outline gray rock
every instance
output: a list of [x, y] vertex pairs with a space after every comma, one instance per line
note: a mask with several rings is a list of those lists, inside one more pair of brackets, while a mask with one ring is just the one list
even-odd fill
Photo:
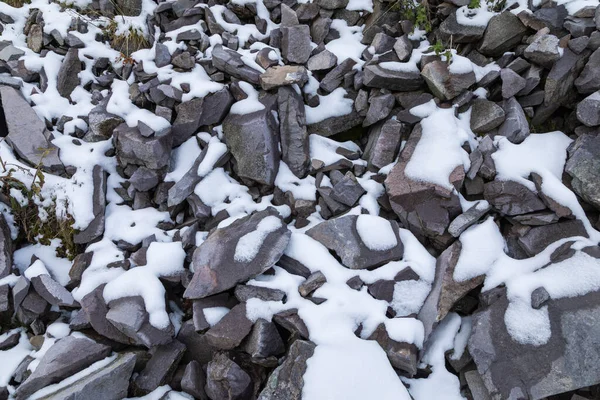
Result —
[[142, 0], [115, 0], [117, 6], [117, 10], [120, 10], [120, 13], [127, 16], [139, 16], [142, 10]]
[[258, 85], [259, 81], [260, 72], [246, 65], [242, 59], [242, 56], [238, 53], [221, 45], [217, 45], [213, 48], [212, 55], [212, 62], [215, 68], [241, 80], [249, 82]]
[[197, 361], [193, 360], [194, 361], [189, 362], [185, 369], [183, 376], [181, 380], [181, 387], [183, 391], [193, 396], [198, 399], [203, 400], [208, 400], [206, 393], [204, 388], [206, 383], [206, 377], [201, 365]]
[[494, 102], [483, 99], [478, 99], [473, 102], [473, 105], [471, 111], [470, 126], [472, 131], [479, 134], [487, 133], [501, 125], [504, 121], [506, 116], [504, 110]]
[[325, 50], [309, 58], [307, 64], [307, 68], [311, 71], [324, 71], [329, 70], [337, 65], [337, 57], [332, 53], [328, 50]]
[[491, 18], [488, 24], [479, 47], [479, 50], [483, 55], [501, 57], [505, 52], [510, 51], [513, 47], [519, 43], [527, 31], [526, 27], [514, 14], [507, 10]]
[[109, 139], [112, 135], [115, 128], [124, 122], [123, 119], [113, 114], [107, 112], [106, 107], [110, 98], [109, 96], [91, 110], [88, 119], [88, 132], [84, 138], [87, 142], [94, 142]]
[[426, 64], [422, 69], [421, 74], [430, 89], [434, 95], [442, 100], [451, 100], [457, 96], [463, 91], [467, 89], [471, 86], [476, 83], [475, 75], [472, 71], [465, 74], [455, 74], [450, 72], [447, 63], [440, 61], [434, 61]]
[[398, 260], [402, 258], [404, 249], [398, 233], [397, 223], [394, 221], [389, 221], [391, 227], [395, 233], [398, 245], [388, 250], [379, 251], [369, 249], [362, 241], [356, 230], [356, 222], [359, 216], [353, 215], [348, 215], [322, 222], [307, 231], [306, 234], [316, 240], [335, 253], [340, 258], [343, 265], [351, 269], [362, 269], [375, 267], [394, 260]]
[[294, 26], [281, 28], [281, 50], [283, 58], [289, 63], [300, 64], [305, 64], [309, 59], [311, 51], [311, 43], [310, 28], [306, 25], [298, 25]]
[[141, 166], [134, 172], [129, 180], [132, 186], [138, 191], [144, 192], [149, 190], [155, 187], [159, 182], [159, 174], [154, 170], [149, 169], [145, 167]]
[[448, 228], [448, 232], [453, 236], [458, 238], [465, 230], [480, 220], [483, 216], [487, 214], [491, 207], [478, 207], [478, 205], [474, 205], [462, 214], [457, 217], [453, 220]]
[[107, 174], [100, 165], [95, 165], [92, 171], [92, 176], [93, 192], [92, 197], [94, 218], [85, 229], [75, 234], [73, 239], [75, 243], [79, 244], [88, 243], [100, 237], [104, 233], [105, 223], [105, 211], [107, 182]]
[[572, 37], [576, 38], [584, 36], [588, 36], [596, 30], [596, 24], [592, 18], [580, 18], [573, 16], [568, 16], [564, 23], [564, 28], [568, 30]]
[[4, 215], [0, 215], [0, 279], [1, 279], [11, 274], [11, 271], [13, 263], [13, 247], [11, 235], [9, 227], [4, 217]]
[[82, 299], [80, 303], [83, 311], [92, 328], [101, 335], [116, 342], [128, 344], [131, 342], [131, 339], [118, 330], [115, 326], [108, 321], [106, 317], [108, 309], [103, 297], [103, 290], [105, 285], [101, 285], [85, 296]]
[[207, 374], [205, 392], [212, 399], [219, 399], [242, 400], [250, 398], [252, 391], [252, 381], [249, 375], [234, 362], [228, 358], [225, 353], [217, 353], [207, 366]]
[[297, 25], [299, 24], [298, 18], [295, 11], [285, 3], [281, 3], [281, 22], [280, 26], [283, 27], [287, 27]]
[[571, 49], [575, 54], [579, 54], [584, 51], [587, 47], [590, 41], [590, 38], [586, 36], [581, 36], [583, 37], [576, 38], [569, 40], [568, 45], [569, 49]]
[[308, 135], [306, 124], [304, 104], [302, 97], [292, 88], [281, 87], [278, 91], [278, 103], [279, 129], [281, 144], [281, 155], [282, 159], [290, 169], [297, 177], [302, 178], [307, 174], [310, 162], [310, 157]]
[[420, 89], [423, 84], [423, 80], [419, 72], [415, 71], [397, 71], [385, 69], [379, 65], [374, 65], [372, 64], [365, 67], [364, 70], [363, 82], [365, 86], [370, 87], [381, 88], [395, 91], [408, 92]]
[[353, 173], [349, 171], [337, 182], [333, 186], [331, 195], [334, 200], [350, 207], [354, 206], [358, 201], [362, 195], [366, 193], [365, 189], [358, 182]]
[[367, 112], [365, 119], [363, 122], [363, 126], [366, 127], [371, 125], [386, 118], [391, 112], [395, 104], [395, 97], [390, 93], [377, 96], [373, 96], [369, 98], [370, 105]]
[[184, 356], [184, 363], [193, 360], [197, 361], [199, 364], [204, 365], [210, 361], [217, 350], [211, 347], [208, 343], [204, 334], [196, 332], [192, 319], [184, 322], [177, 336], [177, 340], [184, 344], [186, 346], [187, 350]]
[[600, 91], [597, 91], [584, 99], [577, 104], [576, 115], [578, 120], [582, 123], [589, 127], [592, 127], [600, 125]]
[[23, 81], [22, 81], [18, 79], [6, 76], [0, 76], [0, 85], [10, 86], [11, 87], [18, 90], [23, 86]]
[[528, 60], [544, 67], [550, 69], [560, 57], [559, 46], [559, 40], [556, 36], [548, 34], [549, 35], [542, 35], [536, 38], [524, 51], [524, 57]]
[[36, 53], [40, 53], [43, 47], [43, 29], [42, 25], [37, 24], [33, 24], [30, 28], [29, 32], [27, 36], [27, 45], [32, 51]]
[[27, 295], [30, 287], [30, 281], [26, 278], [24, 276], [20, 276], [13, 287], [12, 290], [13, 306], [15, 310], [19, 308], [24, 299]]
[[7, 131], [1, 136], [6, 136], [6, 140], [12, 147], [18, 156], [33, 167], [40, 165], [45, 170], [50, 172], [57, 173], [64, 171], [64, 167], [58, 156], [60, 150], [49, 141], [50, 134], [47, 130], [44, 122], [40, 120], [36, 113], [24, 98], [13, 88], [6, 86], [0, 86], [0, 95]]
[[356, 112], [353, 110], [349, 114], [337, 117], [331, 117], [321, 121], [308, 125], [307, 128], [309, 134], [317, 134], [328, 137], [343, 132], [345, 132], [357, 126], [362, 124], [364, 118], [362, 117]]
[[80, 83], [78, 75], [81, 71], [81, 61], [79, 60], [78, 49], [74, 48], [70, 48], [62, 62], [58, 73], [57, 82], [57, 89], [60, 95], [64, 97], [69, 97], [73, 91]]
[[512, 98], [506, 99], [502, 104], [506, 117], [504, 121], [498, 129], [498, 135], [506, 137], [511, 142], [516, 144], [520, 143], [528, 137], [530, 133], [529, 123], [521, 106], [513, 96]]
[[511, 98], [519, 92], [526, 87], [526, 80], [522, 77], [512, 70], [508, 68], [504, 68], [501, 70], [502, 88], [502, 97], [505, 99]]
[[384, 122], [376, 124], [369, 129], [369, 137], [363, 158], [367, 160], [369, 170], [375, 172], [394, 161], [397, 157], [400, 146], [402, 132], [404, 127], [403, 123], [393, 119], [389, 119]]
[[409, 40], [407, 35], [402, 35], [404, 36], [399, 37], [394, 44], [393, 48], [400, 61], [401, 62], [405, 62], [409, 59], [412, 54], [413, 47], [411, 41]]
[[22, 50], [15, 47], [11, 44], [9, 44], [9, 45], [3, 48], [0, 52], [0, 61], [8, 62], [9, 61], [15, 61], [25, 54], [26, 53]]
[[548, 304], [551, 335], [547, 343], [540, 346], [524, 345], [515, 341], [507, 330], [504, 319], [508, 301], [504, 293], [485, 310], [475, 314], [471, 336], [468, 343], [468, 349], [474, 360], [492, 399], [526, 398], [539, 399], [600, 383], [600, 376], [592, 366], [600, 361], [600, 351], [593, 344], [597, 339], [597, 333], [600, 326], [600, 293], [593, 292], [584, 296], [551, 300]]
[[261, 318], [259, 318], [255, 323], [250, 334], [247, 338], [243, 346], [246, 352], [256, 359], [262, 359], [273, 356], [279, 356], [285, 353], [285, 345], [274, 323]]
[[237, 285], [234, 293], [237, 300], [241, 302], [246, 302], [252, 298], [257, 298], [264, 301], [281, 301], [285, 298], [286, 294], [282, 290], [250, 285]]
[[246, 303], [240, 303], [234, 307], [215, 325], [206, 332], [206, 339], [211, 346], [218, 349], [226, 350], [230, 350], [238, 346], [251, 331], [253, 324], [246, 316]]
[[122, 167], [129, 165], [145, 166], [147, 168], [156, 170], [164, 168], [169, 165], [171, 149], [173, 138], [171, 134], [149, 137], [144, 137], [140, 132], [138, 128], [130, 128], [125, 124], [121, 124], [114, 130], [113, 137], [117, 160]]
[[168, 193], [167, 205], [170, 207], [176, 206], [182, 203], [192, 195], [195, 187], [202, 179], [198, 174], [198, 168], [206, 154], [207, 150], [203, 150], [192, 165], [190, 169], [186, 172], [182, 178], [176, 182], [173, 186], [169, 188]]
[[313, 354], [316, 347], [313, 343], [301, 340], [296, 340], [291, 345], [285, 361], [273, 371], [268, 380], [265, 387], [258, 397], [258, 400], [301, 400], [302, 396], [302, 389], [304, 385], [303, 377], [307, 367], [306, 362]]
[[38, 276], [32, 277], [31, 283], [38, 294], [45, 300], [52, 305], [63, 307], [77, 307], [78, 303], [73, 298], [70, 292], [53, 279], [47, 274], [43, 274]]
[[186, 346], [177, 340], [174, 340], [167, 344], [156, 346], [150, 350], [151, 357], [146, 364], [143, 370], [141, 370], [133, 382], [134, 391], [136, 395], [142, 395], [150, 393], [158, 387], [169, 383], [183, 355], [186, 350]]
[[203, 309], [215, 307], [224, 307], [230, 309], [237, 305], [236, 299], [227, 293], [222, 293], [200, 299], [193, 300], [193, 321], [195, 330], [199, 332], [204, 331], [210, 328], [210, 325], [206, 319]]
[[432, 331], [437, 325], [448, 313], [457, 301], [464, 297], [470, 291], [483, 283], [484, 276], [480, 276], [464, 281], [454, 281], [454, 271], [459, 259], [462, 248], [461, 242], [457, 240], [438, 257], [436, 263], [436, 269], [434, 281], [430, 292], [418, 314], [418, 318], [423, 324], [425, 332], [425, 338], [427, 339]]
[[290, 334], [301, 337], [307, 339], [309, 335], [308, 330], [304, 322], [298, 314], [298, 309], [290, 309], [278, 313], [273, 316], [273, 321], [278, 325], [282, 327], [287, 330]]
[[337, 66], [329, 72], [323, 78], [320, 83], [320, 88], [325, 91], [330, 93], [341, 85], [344, 79], [345, 75], [351, 71], [356, 64], [355, 60], [349, 58], [341, 62], [338, 66]]
[[464, 376], [472, 396], [474, 400], [492, 400], [486, 387], [478, 371], [473, 370], [465, 372]]
[[580, 196], [587, 202], [600, 210], [600, 136], [588, 134], [584, 134], [578, 138], [569, 150], [569, 157], [564, 170], [572, 177], [571, 184], [574, 192]]
[[292, 66], [286, 65], [284, 66], [274, 66], [267, 69], [264, 73], [259, 76], [261, 87], [265, 90], [271, 90], [283, 86], [287, 86], [297, 84], [301, 87], [308, 81], [308, 75], [305, 67], [301, 66]]
[[330, 18], [320, 16], [311, 23], [310, 30], [311, 40], [314, 42], [319, 44], [323, 42], [329, 34], [332, 21]]
[[178, 55], [174, 57], [173, 58], [171, 62], [174, 67], [180, 68], [187, 71], [191, 70], [194, 67], [195, 63], [195, 58], [188, 52], [183, 52]]
[[158, 345], [170, 343], [174, 334], [174, 330], [171, 325], [166, 330], [161, 330], [153, 326], [149, 322], [149, 316], [146, 310], [143, 299], [138, 296], [119, 299], [110, 303], [110, 309], [106, 315], [106, 319], [122, 333], [132, 339], [132, 342], [137, 345], [142, 345], [150, 348]]
[[583, 224], [580, 220], [571, 220], [553, 224], [531, 227], [523, 237], [519, 237], [518, 242], [528, 255], [533, 256], [539, 253], [549, 245], [559, 240], [564, 238], [581, 236], [587, 238], [588, 235]]
[[500, 214], [511, 216], [529, 213], [542, 210], [546, 208], [545, 204], [542, 201], [537, 195], [522, 184], [512, 181], [494, 181], [484, 184], [484, 197]]
[[215, 230], [194, 252], [192, 263], [195, 273], [193, 278], [184, 294], [185, 298], [197, 299], [221, 292], [233, 287], [238, 283], [246, 281], [265, 271], [277, 262], [288, 244], [291, 234], [288, 230], [286, 225], [282, 223], [280, 227], [266, 235], [261, 247], [255, 257], [248, 261], [237, 261], [234, 256], [238, 241], [245, 235], [256, 230], [259, 223], [266, 217], [280, 217], [271, 208], [237, 220], [227, 227]]
[[465, 25], [458, 23], [456, 13], [453, 12], [440, 24], [438, 32], [443, 41], [449, 43], [451, 39], [453, 43], [471, 43], [477, 41], [483, 37], [485, 30], [485, 26], [475, 25]]
[[117, 355], [115, 360], [95, 371], [62, 388], [38, 398], [44, 400], [73, 400], [84, 399], [107, 400], [119, 400], [127, 397], [127, 392], [131, 375], [136, 362], [136, 355], [133, 353], [122, 353]]
[[[425, 236], [431, 238], [436, 246], [446, 248], [452, 238], [446, 231], [451, 221], [459, 215], [462, 211], [458, 197], [450, 190], [436, 185], [413, 181], [405, 175], [404, 171], [422, 135], [421, 126], [416, 125], [400, 155], [399, 161], [394, 167], [388, 176], [385, 182], [386, 191], [392, 208], [399, 217], [403, 225], [419, 237]], [[461, 165], [449, 176], [449, 180], [453, 185], [460, 186], [464, 178], [464, 171]]]
[[223, 122], [223, 132], [228, 149], [237, 162], [236, 171], [241, 178], [248, 179], [263, 185], [273, 186], [278, 171], [280, 159], [280, 147], [278, 131], [278, 121], [273, 115], [277, 105], [275, 96], [265, 96], [262, 101], [266, 108], [247, 114], [236, 114], [230, 113]]
[[[6, 312], [10, 309], [9, 296], [9, 292], [10, 288], [8, 284], [3, 284], [5, 285], [0, 285], [0, 313], [2, 313]], [[6, 345], [7, 341], [11, 338], [10, 337], [0, 343], [0, 350], [4, 350], [7, 348]]]
[[345, 8], [348, 4], [350, 0], [318, 0], [316, 3], [322, 8], [329, 10], [341, 9]]
[[417, 371], [417, 364], [418, 348], [413, 344], [402, 342], [398, 342], [390, 338], [384, 324], [380, 324], [369, 337], [369, 340], [375, 340], [382, 348], [386, 353], [391, 365], [395, 368], [405, 372], [410, 377], [414, 376]]
[[313, 273], [302, 282], [298, 287], [298, 291], [302, 297], [307, 297], [313, 292], [319, 288], [328, 281], [325, 276], [321, 271], [318, 271]]
[[67, 336], [57, 341], [45, 354], [41, 359], [36, 369], [17, 389], [15, 393], [15, 398], [20, 399], [25, 399], [38, 390], [44, 387], [60, 381], [86, 368], [94, 363], [108, 356], [111, 352], [111, 347], [97, 343], [90, 339], [84, 338], [76, 338], [72, 336]]
[[548, 302], [551, 298], [550, 294], [547, 291], [544, 287], [537, 287], [531, 294], [531, 307], [535, 309], [539, 309]]
[[169, 51], [167, 46], [159, 42], [157, 42], [155, 46], [155, 56], [154, 61], [157, 67], [161, 68], [170, 64], [171, 62], [171, 55]]
[[[279, 58], [272, 47], [264, 47], [256, 53], [256, 62], [264, 69], [274, 66], [278, 65], [278, 60]], [[270, 58], [274, 57], [275, 59]]]
[[591, 93], [595, 91], [600, 90], [600, 49], [593, 52], [583, 70], [579, 76], [574, 82], [577, 89], [579, 93], [586, 94]]

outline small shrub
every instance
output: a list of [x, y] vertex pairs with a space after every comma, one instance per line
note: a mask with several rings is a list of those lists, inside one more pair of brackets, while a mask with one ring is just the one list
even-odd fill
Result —
[[112, 48], [120, 52], [124, 60], [128, 59], [132, 53], [141, 49], [150, 47], [150, 43], [144, 34], [138, 29], [132, 27], [125, 33], [117, 34], [118, 23], [113, 19], [104, 29], [104, 33], [110, 43]]
[[473, 9], [480, 8], [481, 6], [480, 0], [470, 0], [468, 7], [469, 9]]
[[17, 8], [23, 7], [25, 4], [29, 4], [30, 2], [30, 0], [1, 0], [5, 3], [12, 7]]

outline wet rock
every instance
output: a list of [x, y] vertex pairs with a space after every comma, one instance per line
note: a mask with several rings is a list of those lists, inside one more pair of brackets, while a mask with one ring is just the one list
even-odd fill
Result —
[[43, 121], [39, 119], [36, 113], [23, 97], [13, 88], [6, 86], [0, 86], [0, 96], [6, 124], [7, 132], [0, 132], [1, 136], [6, 136], [6, 140], [12, 147], [17, 155], [32, 166], [41, 165], [44, 170], [55, 173], [59, 173], [63, 171], [64, 167], [58, 156], [59, 152], [58, 148], [49, 141], [50, 135]]
[[77, 380], [62, 388], [41, 397], [45, 400], [59, 400], [87, 398], [92, 399], [119, 399], [127, 397], [129, 382], [131, 376], [136, 362], [136, 357], [134, 353], [119, 353], [115, 359], [106, 365]]
[[577, 118], [579, 121], [587, 126], [591, 127], [600, 125], [600, 90], [590, 95], [581, 101], [577, 105]]
[[147, 394], [154, 390], [158, 387], [167, 384], [171, 379], [183, 355], [186, 350], [186, 346], [177, 340], [174, 340], [167, 344], [154, 347], [150, 351], [151, 358], [146, 364], [144, 369], [137, 375], [133, 382], [134, 392], [139, 395]]
[[305, 67], [299, 66], [290, 66], [287, 65], [283, 66], [274, 66], [267, 69], [264, 73], [259, 76], [261, 87], [265, 90], [269, 90], [283, 86], [287, 86], [297, 84], [301, 87], [308, 81], [308, 75]]
[[325, 221], [306, 231], [306, 234], [319, 242], [332, 251], [336, 253], [341, 260], [343, 265], [351, 269], [362, 269], [375, 267], [391, 261], [401, 259], [403, 254], [403, 246], [398, 233], [398, 228], [395, 221], [389, 221], [391, 228], [396, 236], [397, 245], [388, 250], [372, 250], [367, 247], [356, 230], [356, 226], [359, 216], [353, 215], [349, 215]]
[[57, 341], [43, 356], [34, 372], [16, 389], [15, 396], [18, 400], [27, 398], [36, 391], [46, 386], [60, 381], [78, 372], [109, 355], [111, 351], [111, 347], [97, 343], [90, 339], [84, 338], [76, 338], [72, 336], [67, 336]]
[[224, 399], [239, 400], [248, 399], [252, 392], [252, 382], [250, 376], [234, 362], [228, 358], [226, 354], [222, 353], [217, 353], [207, 366], [207, 374], [205, 390], [210, 399]]
[[253, 323], [246, 316], [246, 307], [245, 303], [241, 303], [232, 308], [220, 321], [206, 332], [206, 338], [208, 342], [212, 347], [224, 350], [230, 350], [238, 346], [251, 331]]
[[290, 169], [295, 176], [302, 178], [307, 174], [310, 162], [310, 157], [308, 135], [306, 123], [304, 103], [302, 97], [292, 88], [281, 87], [278, 91], [278, 109], [282, 159]]
[[476, 82], [475, 75], [472, 71], [464, 74], [455, 74], [450, 71], [447, 63], [440, 61], [434, 61], [426, 64], [422, 69], [421, 74], [430, 89], [434, 95], [442, 100], [451, 100], [460, 94], [462, 91], [467, 89]]
[[310, 28], [306, 25], [298, 25], [294, 26], [281, 28], [281, 50], [283, 58], [290, 63], [299, 64], [305, 64], [309, 59], [311, 51], [311, 43]]
[[389, 119], [384, 122], [377, 124], [370, 128], [368, 141], [363, 158], [367, 160], [369, 170], [374, 172], [391, 163], [396, 159], [400, 146], [402, 132], [404, 127], [403, 123], [393, 119]]
[[311, 342], [300, 340], [296, 340], [290, 347], [289, 351], [285, 360], [280, 366], [276, 368], [270, 376], [263, 391], [259, 395], [258, 400], [300, 400], [302, 397], [302, 389], [304, 385], [303, 377], [307, 367], [306, 362], [313, 354], [316, 346]]
[[423, 84], [423, 79], [418, 71], [397, 71], [385, 68], [379, 65], [374, 65], [372, 64], [365, 67], [363, 81], [364, 85], [368, 87], [381, 88], [395, 91], [408, 92], [420, 89]]
[[596, 208], [600, 209], [600, 167], [599, 163], [600, 157], [600, 136], [596, 135], [584, 134], [577, 139], [574, 144], [569, 150], [569, 157], [564, 170], [572, 177], [571, 184], [574, 192]]
[[[237, 220], [227, 227], [215, 230], [194, 252], [192, 264], [196, 273], [184, 294], [185, 298], [197, 299], [221, 292], [233, 287], [238, 283], [246, 281], [263, 272], [278, 261], [287, 245], [291, 234], [272, 209], [268, 209]], [[251, 242], [255, 237], [262, 238], [255, 253], [246, 248], [246, 241]], [[235, 255], [239, 240], [243, 240], [237, 255]], [[258, 226], [264, 219], [266, 227]]]
[[470, 127], [473, 132], [481, 134], [486, 133], [497, 127], [503, 123], [505, 119], [505, 113], [503, 109], [494, 102], [483, 99], [474, 100], [471, 112]]
[[494, 56], [498, 57], [513, 48], [516, 44], [520, 43], [522, 38], [526, 34], [527, 29], [519, 19], [519, 18], [509, 11], [505, 11], [492, 17], [488, 24], [479, 47], [479, 51], [483, 54], [489, 56]]
[[244, 350], [254, 358], [263, 359], [272, 356], [281, 356], [285, 351], [285, 345], [274, 323], [261, 318], [260, 318], [255, 322], [250, 334], [243, 345]]

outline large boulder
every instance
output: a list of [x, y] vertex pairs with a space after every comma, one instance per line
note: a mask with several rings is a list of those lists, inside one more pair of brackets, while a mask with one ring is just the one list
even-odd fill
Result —
[[185, 298], [197, 299], [212, 295], [232, 288], [238, 283], [246, 281], [260, 274], [272, 266], [279, 260], [289, 241], [291, 234], [274, 209], [268, 209], [237, 220], [227, 227], [218, 229], [211, 234], [196, 250], [193, 255], [192, 266], [195, 273], [184, 294]]
[[230, 113], [223, 122], [223, 132], [227, 146], [236, 161], [236, 171], [241, 178], [247, 179], [263, 185], [273, 186], [279, 168], [280, 156], [280, 146], [278, 122], [274, 115], [277, 105], [277, 97], [268, 95], [260, 99], [265, 108], [246, 114], [238, 114]]
[[426, 64], [422, 69], [421, 74], [430, 89], [434, 95], [442, 100], [451, 100], [477, 82], [473, 71], [465, 73], [453, 73], [446, 62], [437, 60]]
[[520, 43], [522, 38], [527, 31], [527, 27], [520, 21], [518, 17], [508, 10], [492, 17], [487, 26], [481, 43], [478, 49], [483, 55], [501, 57], [505, 52], [509, 51], [516, 45]]

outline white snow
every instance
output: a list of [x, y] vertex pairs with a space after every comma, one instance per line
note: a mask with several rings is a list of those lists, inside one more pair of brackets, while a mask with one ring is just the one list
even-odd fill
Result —
[[[361, 54], [367, 46], [361, 43], [363, 36], [363, 26], [349, 26], [345, 20], [339, 19], [333, 19], [330, 28], [339, 32], [339, 38], [332, 40], [325, 44], [325, 48], [337, 56], [338, 64], [349, 58], [353, 59], [359, 66], [365, 63], [361, 58]], [[355, 3], [362, 2], [364, 5], [365, 0], [350, 0], [351, 2]]]
[[2, 360], [2, 366], [0, 369], [0, 386], [6, 387], [9, 383], [14, 372], [24, 358], [32, 352], [33, 348], [29, 342], [25, 329], [21, 328], [15, 328], [17, 329], [10, 330], [1, 335], [0, 336], [0, 343], [6, 339], [11, 335], [15, 333], [20, 333], [19, 343], [15, 346], [7, 350], [0, 351], [0, 360]]
[[308, 175], [304, 178], [298, 178], [293, 174], [285, 162], [281, 161], [279, 167], [278, 173], [275, 180], [275, 185], [280, 188], [284, 192], [291, 192], [296, 200], [307, 200], [316, 201], [316, 194], [315, 177]]
[[211, 327], [217, 324], [230, 310], [226, 307], [209, 307], [202, 310], [205, 318]]
[[239, 83], [240, 88], [247, 94], [247, 98], [239, 101], [233, 104], [230, 110], [230, 113], [235, 114], [247, 114], [265, 109], [265, 107], [258, 99], [259, 92], [250, 84], [241, 80]]
[[205, 156], [198, 167], [198, 171], [197, 172], [199, 177], [203, 177], [213, 170], [215, 165], [227, 152], [227, 146], [223, 143], [216, 137], [212, 137], [209, 142], [207, 151]]
[[281, 220], [274, 216], [267, 216], [258, 223], [256, 230], [246, 234], [239, 239], [235, 249], [234, 258], [236, 262], [250, 262], [256, 257], [265, 240], [269, 233], [273, 232], [282, 226]]
[[312, 107], [307, 106], [305, 109], [306, 115], [306, 123], [309, 125], [318, 123], [329, 118], [342, 116], [350, 114], [353, 109], [354, 101], [349, 98], [344, 98], [347, 93], [345, 89], [340, 87], [336, 89], [327, 95], [319, 95], [320, 102], [318, 106]]
[[362, 241], [370, 250], [377, 251], [384, 251], [389, 250], [398, 245], [395, 233], [389, 221], [378, 216], [362, 214], [358, 216], [356, 223], [356, 229]]

